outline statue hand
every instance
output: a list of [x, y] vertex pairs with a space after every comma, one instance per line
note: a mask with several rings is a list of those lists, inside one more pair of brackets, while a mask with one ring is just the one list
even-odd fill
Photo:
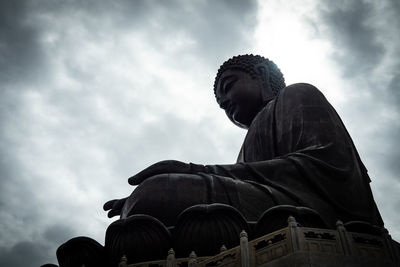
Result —
[[153, 176], [155, 175], [169, 173], [192, 173], [192, 166], [201, 166], [203, 165], [188, 164], [180, 161], [172, 160], [165, 160], [154, 164], [128, 179], [129, 184], [133, 185], [137, 185], [141, 183], [148, 178]]
[[120, 215], [123, 207], [127, 198], [126, 196], [126, 198], [110, 200], [103, 205], [104, 212], [105, 211], [109, 210], [108, 215], [109, 218], [111, 218], [115, 216]]

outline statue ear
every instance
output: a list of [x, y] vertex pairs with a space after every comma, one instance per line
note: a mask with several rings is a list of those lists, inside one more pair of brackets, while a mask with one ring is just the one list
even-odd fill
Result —
[[260, 64], [255, 65], [254, 69], [259, 75], [263, 83], [267, 83], [268, 84], [267, 86], [268, 88], [269, 78], [269, 70], [267, 66], [263, 63], [258, 63]]
[[262, 63], [255, 65], [255, 70], [259, 75], [261, 79], [264, 90], [262, 90], [262, 97], [264, 102], [266, 103], [270, 101], [274, 96], [273, 94], [272, 96], [272, 90], [269, 78], [269, 67]]

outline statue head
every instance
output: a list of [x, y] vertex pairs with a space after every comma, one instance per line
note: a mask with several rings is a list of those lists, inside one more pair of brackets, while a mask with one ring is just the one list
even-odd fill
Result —
[[214, 84], [214, 92], [218, 103], [225, 111], [230, 120], [235, 124], [243, 128], [248, 128], [256, 115], [266, 104], [274, 98], [281, 89], [285, 87], [283, 75], [275, 63], [261, 56], [260, 55], [241, 55], [233, 57], [222, 64], [218, 71]]

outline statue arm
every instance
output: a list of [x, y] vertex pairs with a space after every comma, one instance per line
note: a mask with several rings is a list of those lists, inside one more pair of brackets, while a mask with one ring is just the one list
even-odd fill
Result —
[[287, 160], [281, 159], [275, 159], [273, 160], [261, 161], [257, 162], [229, 164], [221, 165], [205, 165], [190, 163], [186, 163], [174, 160], [169, 160], [161, 161], [152, 165], [135, 175], [129, 178], [128, 182], [132, 185], [138, 185], [150, 177], [161, 174], [171, 173], [184, 174], [184, 173], [191, 174], [197, 174], [202, 173], [218, 175], [240, 180], [249, 180], [260, 183], [265, 184], [267, 179], [265, 173], [271, 173], [279, 165], [282, 167], [288, 168], [288, 164]]
[[278, 177], [282, 176], [279, 172], [293, 172], [295, 168], [289, 159], [281, 158], [276, 158], [276, 159], [254, 162], [247, 162], [249, 163], [240, 162], [235, 164], [217, 165], [205, 165], [202, 172], [210, 174], [218, 175], [233, 178], [231, 179], [246, 180], [251, 181], [263, 184], [268, 184], [274, 180], [274, 177]]
[[201, 173], [212, 174], [229, 177], [233, 179], [246, 180], [252, 180], [260, 182], [259, 178], [255, 178], [248, 163], [241, 163], [222, 165], [205, 165], [190, 163], [186, 163], [174, 160], [164, 160], [166, 161], [161, 161], [152, 165], [128, 179], [129, 184], [134, 185], [138, 185], [147, 179], [153, 176], [161, 174], [171, 173], [184, 174], [184, 173], [191, 174], [196, 174]]
[[174, 160], [165, 160], [154, 164], [145, 169], [133, 176], [128, 179], [129, 184], [134, 185], [138, 185], [147, 179], [153, 176], [162, 174], [173, 173], [181, 174], [188, 173], [186, 174], [206, 173], [210, 171], [205, 167], [207, 166], [197, 164], [189, 163], [185, 163], [180, 161]]

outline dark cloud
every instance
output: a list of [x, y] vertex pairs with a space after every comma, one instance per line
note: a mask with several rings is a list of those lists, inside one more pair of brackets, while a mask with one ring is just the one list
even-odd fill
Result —
[[43, 234], [44, 239], [51, 244], [56, 245], [56, 246], [61, 244], [65, 242], [70, 239], [74, 232], [69, 226], [62, 224], [53, 224], [47, 228]]
[[[175, 51], [175, 61], [191, 53], [196, 55], [201, 54], [203, 59], [202, 63], [208, 63], [219, 64], [221, 60], [232, 56], [232, 51], [238, 52], [249, 46], [256, 23], [257, 2], [253, 0], [244, 2], [236, 0], [232, 1], [227, 0], [219, 1], [199, 1], [191, 2], [179, 0], [163, 1], [158, 0], [146, 1], [142, 0], [134, 1], [123, 0], [119, 1], [44, 1], [29, 6], [30, 12], [36, 14], [34, 21], [42, 31], [50, 31], [56, 27], [59, 34], [67, 35], [73, 33], [64, 23], [74, 19], [74, 23], [85, 29], [86, 38], [93, 38], [93, 40], [113, 39], [122, 34], [141, 37], [141, 42], [146, 41], [149, 50], [155, 49], [160, 52]], [[173, 41], [181, 39], [194, 44], [188, 48], [173, 49], [177, 44]], [[76, 33], [83, 29], [76, 29]]]
[[371, 2], [360, 0], [354, 1], [336, 1], [324, 2], [320, 11], [320, 23], [327, 26], [327, 33], [322, 30], [324, 35], [327, 34], [335, 48], [332, 56], [342, 68], [345, 76], [350, 77], [356, 75], [362, 75], [375, 69], [380, 63], [385, 52], [384, 46], [379, 38], [379, 30], [375, 27], [373, 14], [376, 7]]
[[344, 76], [351, 79], [357, 79], [365, 81], [369, 86], [362, 90], [369, 90], [371, 94], [375, 97], [377, 101], [390, 102], [395, 98], [396, 102], [390, 104], [397, 104], [399, 95], [398, 91], [400, 58], [398, 57], [400, 50], [400, 39], [399, 34], [400, 19], [398, 15], [400, 11], [400, 5], [398, 1], [385, 0], [378, 3], [373, 1], [363, 0], [358, 0], [354, 1], [347, 1], [325, 2], [319, 4], [318, 23], [314, 23], [320, 38], [328, 38], [333, 46], [334, 45], [331, 58], [338, 63], [339, 68]]
[[73, 233], [70, 228], [64, 225], [60, 225], [56, 224], [49, 227], [43, 234], [44, 239], [40, 240], [26, 241], [21, 241], [10, 247], [0, 247], [0, 266], [17, 266], [36, 267], [48, 262], [52, 261], [56, 263], [54, 257], [56, 249], [59, 245], [70, 239]]
[[[393, 69], [393, 76], [390, 80], [388, 87], [387, 85], [387, 90], [386, 95], [387, 93], [387, 98], [393, 102], [395, 102], [393, 104], [397, 106], [397, 110], [398, 109], [400, 108], [400, 105], [398, 104], [400, 100], [400, 64], [396, 65], [395, 65]], [[400, 48], [399, 51], [400, 53]]]
[[39, 239], [28, 241], [27, 240], [21, 241], [9, 247], [1, 246], [0, 249], [0, 266], [18, 266], [35, 267], [43, 265], [45, 263], [52, 262], [56, 263], [54, 255], [58, 246], [70, 239], [73, 232], [67, 225], [55, 224], [48, 227], [43, 234], [38, 237]]
[[195, 42], [194, 47], [194, 51], [187, 51], [186, 53], [190, 52], [201, 53], [203, 57], [208, 59], [203, 62], [210, 62], [213, 64], [219, 64], [227, 58], [231, 57], [233, 51], [237, 51], [243, 48], [251, 39], [255, 25], [257, 23], [255, 14], [257, 5], [255, 1], [216, 1], [205, 4], [205, 2], [198, 2], [194, 6], [192, 3], [183, 1], [176, 1], [177, 5], [172, 8], [164, 6], [160, 12], [158, 30], [150, 33], [161, 50], [165, 45], [162, 32], [167, 32], [172, 34], [176, 34], [182, 32], [186, 34], [186, 38], [190, 39]]
[[386, 43], [390, 48], [390, 54], [387, 56], [391, 59], [388, 73], [391, 75], [389, 85], [388, 83], [386, 94], [386, 99], [391, 100], [393, 104], [397, 106], [398, 110], [400, 107], [399, 103], [400, 101], [400, 60], [398, 55], [400, 55], [400, 36], [399, 32], [400, 26], [400, 2], [395, 0], [389, 1], [388, 2], [384, 9], [386, 13], [385, 22], [386, 22], [381, 30], [386, 34], [384, 39]]
[[46, 260], [47, 255], [45, 251], [48, 249], [40, 244], [33, 242], [24, 241], [16, 244], [10, 248], [4, 247], [0, 248], [0, 265], [3, 266], [30, 266], [28, 267], [40, 266], [44, 263], [43, 260]]
[[14, 1], [1, 1], [0, 8], [0, 79], [3, 89], [8, 89], [23, 81], [29, 81], [31, 82], [40, 80], [39, 76], [41, 67], [45, 64], [45, 54], [39, 42], [39, 29], [35, 27], [36, 25], [32, 24], [29, 9], [27, 5], [27, 1], [19, 0]]

